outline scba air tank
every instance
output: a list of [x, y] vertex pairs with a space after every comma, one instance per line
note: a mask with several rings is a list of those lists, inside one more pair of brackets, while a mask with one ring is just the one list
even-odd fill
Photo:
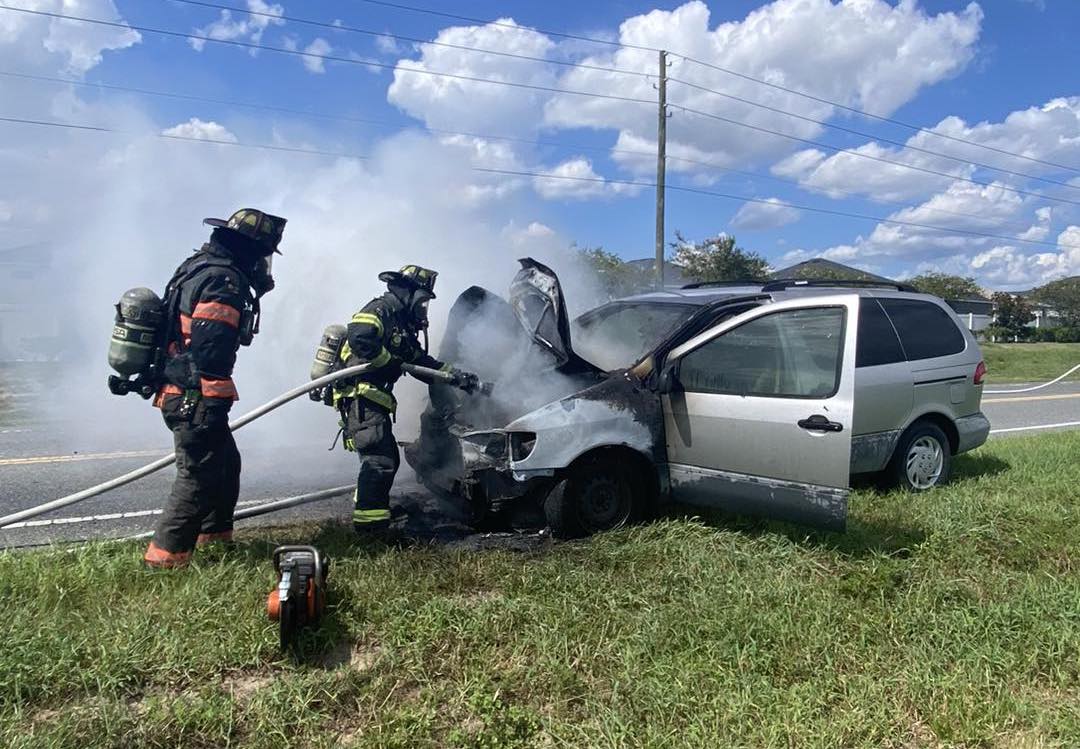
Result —
[[163, 302], [154, 291], [141, 287], [132, 289], [124, 293], [116, 307], [117, 312], [108, 353], [108, 363], [117, 372], [126, 377], [146, 372], [154, 360], [158, 339], [158, 333], [164, 318]]
[[347, 328], [342, 325], [330, 325], [324, 330], [310, 373], [312, 381], [332, 373], [341, 366], [340, 353], [347, 336]]

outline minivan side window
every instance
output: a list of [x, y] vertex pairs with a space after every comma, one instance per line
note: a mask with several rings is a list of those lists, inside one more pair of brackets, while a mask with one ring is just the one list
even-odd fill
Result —
[[845, 312], [841, 306], [779, 311], [754, 319], [704, 344], [682, 358], [679, 368], [679, 379], [685, 391], [701, 393], [800, 398], [830, 398], [838, 389], [841, 369]]
[[869, 367], [905, 361], [905, 354], [893, 325], [875, 298], [860, 298], [860, 309], [857, 334], [856, 367]]
[[934, 303], [914, 299], [882, 298], [880, 301], [899, 335], [908, 360], [918, 360], [946, 356], [963, 352], [966, 346], [966, 340], [953, 316]]

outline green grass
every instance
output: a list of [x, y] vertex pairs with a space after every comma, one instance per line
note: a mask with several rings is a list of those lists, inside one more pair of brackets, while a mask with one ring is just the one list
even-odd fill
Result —
[[103, 543], [82, 550], [0, 554], [0, 745], [7, 747], [377, 747], [690, 746], [713, 747], [1080, 747], [1080, 432], [1001, 440], [957, 461], [957, 479], [949, 488], [923, 496], [857, 491], [847, 534], [814, 533], [782, 524], [683, 516], [533, 552], [357, 548], [342, 527], [323, 527], [314, 540], [333, 556], [331, 615], [322, 629], [306, 638], [300, 661], [281, 658], [262, 606], [273, 580], [268, 555], [274, 541], [304, 540], [300, 531], [260, 531], [235, 550], [204, 553], [193, 568], [179, 573], [152, 573], [139, 568], [140, 545]]
[[[992, 383], [1017, 382], [1041, 382], [1053, 379], [1080, 363], [1080, 343], [1034, 343], [1004, 344], [984, 343], [980, 345], [988, 369], [988, 381]], [[1069, 377], [1070, 380], [1080, 380], [1080, 370]]]

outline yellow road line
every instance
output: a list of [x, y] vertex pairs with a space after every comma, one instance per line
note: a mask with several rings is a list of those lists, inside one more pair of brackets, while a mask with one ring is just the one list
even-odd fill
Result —
[[1080, 398], [1080, 393], [1071, 393], [1067, 394], [1046, 395], [1038, 396], [1026, 396], [1011, 398], [996, 398], [984, 399], [980, 402], [984, 404], [989, 403], [1014, 403], [1035, 401], [1054, 400], [1071, 399]]
[[156, 456], [163, 456], [164, 449], [149, 451], [134, 451], [103, 453], [90, 453], [55, 456], [36, 456], [0, 459], [0, 467], [7, 466], [45, 464], [117, 459]]

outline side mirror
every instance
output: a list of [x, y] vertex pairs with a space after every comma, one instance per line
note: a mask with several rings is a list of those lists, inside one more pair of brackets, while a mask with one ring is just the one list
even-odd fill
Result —
[[679, 378], [676, 364], [666, 364], [662, 370], [657, 381], [657, 391], [662, 394], [670, 394], [680, 392], [682, 388]]

